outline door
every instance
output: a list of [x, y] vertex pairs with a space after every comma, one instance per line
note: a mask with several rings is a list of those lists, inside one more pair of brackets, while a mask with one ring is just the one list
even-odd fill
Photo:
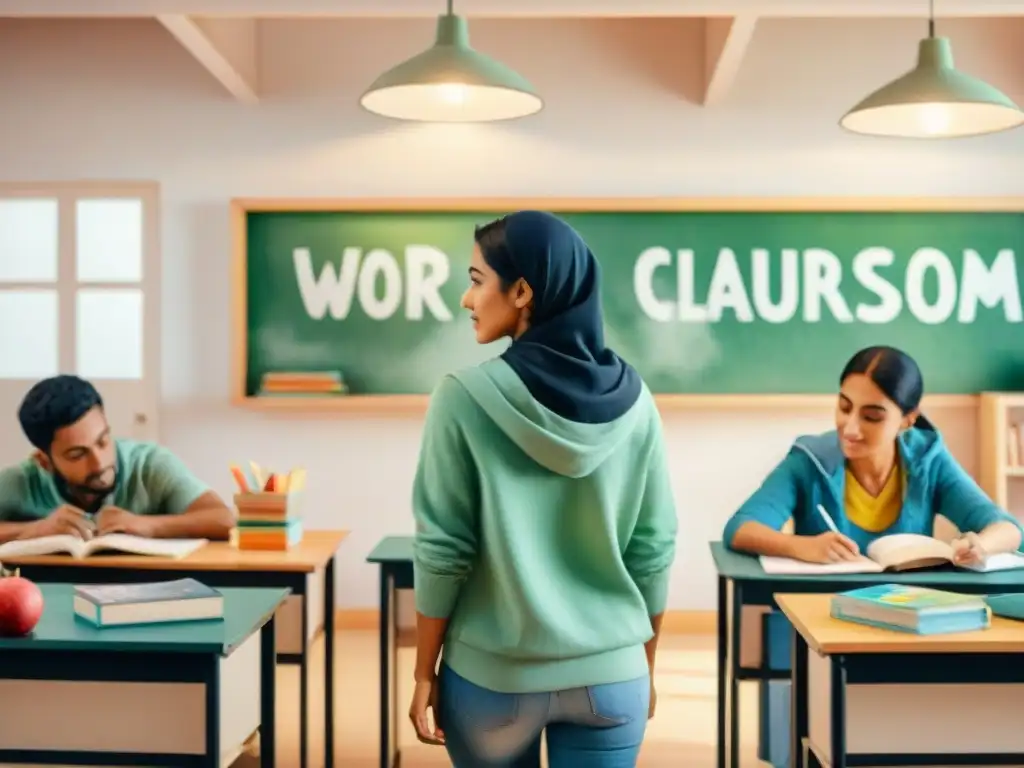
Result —
[[92, 382], [100, 392], [115, 436], [158, 441], [160, 269], [158, 222], [159, 191], [157, 184], [113, 183], [0, 184], [0, 436], [0, 467], [25, 459], [32, 450], [18, 424], [17, 411], [22, 398], [35, 381], [60, 373], [73, 373]]

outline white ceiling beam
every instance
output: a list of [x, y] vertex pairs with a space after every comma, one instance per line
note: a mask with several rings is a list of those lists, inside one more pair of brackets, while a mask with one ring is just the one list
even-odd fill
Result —
[[758, 17], [749, 14], [728, 18], [712, 17], [704, 20], [704, 78], [705, 82], [703, 102], [706, 107], [722, 102], [739, 73], [746, 52], [752, 39]]
[[[756, 15], [762, 17], [900, 17], [925, 19], [928, 5], [922, 0], [685, 0], [510, 0], [455, 0], [456, 12], [468, 17], [692, 17]], [[443, 11], [444, 0], [0, 0], [0, 16], [46, 17], [51, 16], [84, 17], [226, 16], [265, 17], [433, 17]], [[942, 0], [936, 10], [942, 17], [1024, 16], [1024, 0]]]
[[182, 15], [162, 14], [155, 17], [199, 64], [209, 72], [235, 99], [245, 103], [256, 103], [259, 99], [257, 85], [258, 47], [256, 18], [240, 18], [197, 19]]

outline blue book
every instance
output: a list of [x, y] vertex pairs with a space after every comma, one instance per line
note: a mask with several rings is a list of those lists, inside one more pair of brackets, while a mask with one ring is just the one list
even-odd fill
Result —
[[74, 609], [76, 615], [98, 627], [216, 619], [223, 619], [223, 597], [220, 592], [194, 579], [187, 578], [172, 581], [129, 584], [79, 585], [74, 589]]
[[831, 614], [833, 618], [872, 626], [925, 635], [971, 631], [989, 628], [992, 613], [983, 596], [963, 594], [904, 584], [881, 584], [852, 590], [834, 595], [831, 602]]

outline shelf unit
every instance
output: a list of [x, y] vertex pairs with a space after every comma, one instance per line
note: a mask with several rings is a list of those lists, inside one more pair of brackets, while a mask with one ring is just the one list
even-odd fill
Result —
[[[1015, 494], [1019, 499], [1024, 491], [1024, 443], [1020, 436], [1024, 433], [1024, 393], [1012, 392], [985, 392], [980, 394], [979, 409], [979, 483], [983, 490], [1001, 507], [1010, 511], [1011, 493], [1011, 483], [1019, 483], [1022, 490]], [[1010, 437], [1017, 440], [1017, 464], [1011, 464]], [[1018, 426], [1018, 432], [1015, 436], [1011, 428], [1015, 422]]]

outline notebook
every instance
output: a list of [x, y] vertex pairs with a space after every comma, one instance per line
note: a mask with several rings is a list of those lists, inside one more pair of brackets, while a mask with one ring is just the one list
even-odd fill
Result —
[[[760, 561], [765, 573], [784, 575], [805, 575], [859, 573], [876, 573], [919, 569], [951, 564], [955, 553], [951, 545], [941, 540], [925, 535], [901, 533], [881, 537], [873, 542], [862, 556], [852, 560], [823, 564], [811, 563], [783, 557], [760, 556]], [[1024, 556], [1017, 553], [1001, 553], [987, 558], [985, 562], [977, 565], [957, 566], [966, 570], [985, 572], [1024, 568]]]

